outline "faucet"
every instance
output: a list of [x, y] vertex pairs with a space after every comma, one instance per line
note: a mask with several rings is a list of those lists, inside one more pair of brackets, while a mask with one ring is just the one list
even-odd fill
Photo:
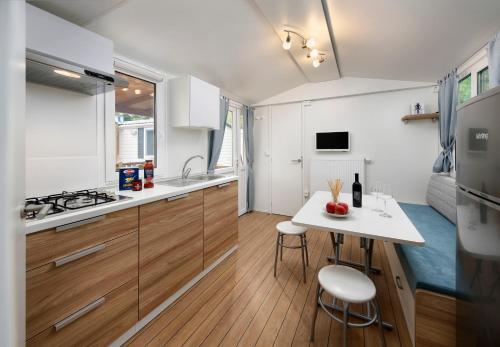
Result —
[[196, 158], [204, 159], [204, 157], [200, 155], [196, 155], [187, 159], [182, 169], [181, 178], [184, 180], [188, 178], [190, 171], [191, 173], [191, 168], [186, 169], [187, 164], [193, 159]]

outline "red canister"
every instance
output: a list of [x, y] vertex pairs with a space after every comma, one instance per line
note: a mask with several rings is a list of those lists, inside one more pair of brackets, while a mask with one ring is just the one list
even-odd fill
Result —
[[135, 180], [133, 183], [132, 190], [135, 191], [141, 191], [142, 189], [142, 180], [138, 179], [140, 180]]

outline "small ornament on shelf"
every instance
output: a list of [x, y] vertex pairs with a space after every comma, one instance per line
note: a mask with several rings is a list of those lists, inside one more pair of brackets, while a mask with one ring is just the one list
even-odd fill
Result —
[[416, 102], [411, 105], [411, 114], [414, 115], [420, 115], [425, 113], [425, 108], [423, 103], [421, 102]]

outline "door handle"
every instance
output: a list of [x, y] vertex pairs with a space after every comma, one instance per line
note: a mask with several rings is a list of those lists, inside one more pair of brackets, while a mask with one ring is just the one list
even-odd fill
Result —
[[298, 158], [300, 159], [291, 160], [292, 163], [302, 163], [302, 158]]

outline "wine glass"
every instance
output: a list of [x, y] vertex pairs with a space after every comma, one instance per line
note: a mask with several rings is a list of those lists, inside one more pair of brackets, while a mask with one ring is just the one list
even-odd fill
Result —
[[382, 192], [382, 186], [381, 182], [377, 181], [373, 187], [372, 185], [371, 194], [374, 195], [376, 197], [376, 201], [375, 206], [372, 210], [376, 212], [383, 212], [383, 210], [379, 208], [379, 198]]
[[392, 188], [390, 184], [384, 184], [382, 189], [382, 193], [381, 198], [384, 202], [384, 212], [379, 215], [386, 218], [392, 218], [392, 216], [388, 213], [387, 212], [387, 201], [391, 199], [392, 199]]

